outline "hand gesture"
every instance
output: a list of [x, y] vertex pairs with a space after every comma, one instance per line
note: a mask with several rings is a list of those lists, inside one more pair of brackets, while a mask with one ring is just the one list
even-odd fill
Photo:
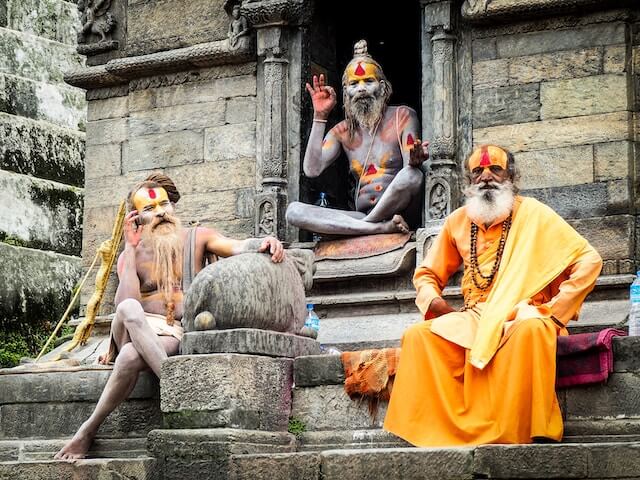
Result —
[[326, 120], [330, 113], [337, 103], [335, 90], [331, 87], [325, 85], [325, 79], [323, 73], [318, 77], [314, 75], [312, 81], [313, 87], [308, 83], [306, 83], [306, 88], [311, 97], [314, 110], [314, 118]]
[[424, 161], [426, 161], [429, 157], [428, 149], [429, 143], [428, 141], [421, 142], [417, 137], [413, 145], [410, 149], [409, 154], [409, 165], [415, 167], [420, 167]]
[[137, 221], [139, 218], [137, 210], [133, 210], [127, 214], [124, 220], [124, 235], [125, 243], [135, 248], [139, 243], [141, 239], [142, 235], [143, 226], [138, 223]]
[[284, 248], [281, 242], [277, 239], [271, 236], [265, 237], [263, 241], [258, 250], [259, 253], [266, 252], [271, 253], [271, 260], [275, 263], [279, 263], [283, 261], [284, 257]]

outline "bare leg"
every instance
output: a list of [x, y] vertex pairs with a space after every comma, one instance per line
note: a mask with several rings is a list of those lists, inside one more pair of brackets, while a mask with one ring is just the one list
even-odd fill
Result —
[[423, 178], [423, 173], [419, 168], [413, 167], [405, 167], [399, 172], [386, 189], [377, 204], [364, 219], [366, 222], [380, 222], [386, 220], [396, 214], [405, 210], [412, 200], [419, 192]]
[[305, 204], [300, 202], [294, 202], [288, 206], [286, 217], [289, 224], [317, 233], [344, 235], [366, 235], [370, 234], [404, 232], [408, 231], [408, 227], [400, 215], [394, 215], [392, 219], [384, 222], [371, 222], [364, 220], [364, 214], [360, 213], [363, 218], [356, 218], [352, 215], [355, 213]]

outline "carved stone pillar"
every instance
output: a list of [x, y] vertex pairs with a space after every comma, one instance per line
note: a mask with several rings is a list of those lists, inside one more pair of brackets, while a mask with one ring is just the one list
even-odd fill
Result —
[[432, 132], [430, 151], [431, 160], [426, 182], [425, 207], [425, 216], [427, 221], [444, 219], [459, 203], [459, 188], [458, 167], [456, 161], [456, 127], [457, 123], [456, 112], [456, 70], [455, 47], [456, 38], [453, 33], [452, 20], [454, 10], [453, 1], [423, 1], [425, 33], [429, 37], [425, 47], [431, 48], [432, 70], [432, 118], [430, 123]]
[[295, 45], [297, 31], [296, 27], [309, 17], [311, 9], [307, 0], [265, 0], [261, 2], [250, 2], [243, 5], [241, 11], [256, 31], [257, 41], [258, 71], [257, 161], [258, 181], [255, 203], [255, 232], [256, 236], [274, 235], [281, 239], [286, 239], [285, 211], [287, 206], [290, 187], [289, 177], [298, 174], [297, 170], [292, 172], [292, 165], [299, 164], [299, 158], [293, 158], [295, 150], [291, 148], [292, 138], [289, 132], [298, 130], [299, 111], [291, 106], [290, 98], [299, 96], [294, 87], [300, 82], [290, 78], [293, 64], [300, 61], [298, 50]]

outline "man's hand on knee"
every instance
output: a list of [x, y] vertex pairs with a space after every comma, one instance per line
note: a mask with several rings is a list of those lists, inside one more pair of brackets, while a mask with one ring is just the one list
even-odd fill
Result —
[[444, 299], [440, 297], [436, 297], [431, 303], [428, 311], [431, 317], [438, 317], [445, 314], [457, 311], [447, 303]]

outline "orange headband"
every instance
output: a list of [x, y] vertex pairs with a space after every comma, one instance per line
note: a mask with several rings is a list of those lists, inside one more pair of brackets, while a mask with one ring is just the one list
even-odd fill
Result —
[[468, 165], [471, 172], [478, 167], [486, 168], [493, 165], [497, 165], [507, 170], [508, 158], [506, 151], [499, 147], [492, 145], [484, 145], [475, 149], [469, 159]]

